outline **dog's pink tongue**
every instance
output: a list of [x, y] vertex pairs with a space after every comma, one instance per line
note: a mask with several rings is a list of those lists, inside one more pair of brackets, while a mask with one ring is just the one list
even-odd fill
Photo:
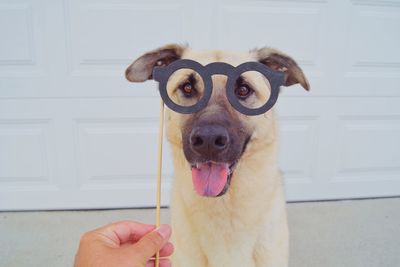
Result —
[[228, 164], [219, 164], [208, 162], [210, 163], [204, 163], [199, 165], [198, 168], [194, 167], [192, 169], [192, 178], [195, 190], [199, 195], [203, 196], [214, 197], [221, 193], [225, 186], [227, 182], [227, 178], [229, 173], [229, 168]]

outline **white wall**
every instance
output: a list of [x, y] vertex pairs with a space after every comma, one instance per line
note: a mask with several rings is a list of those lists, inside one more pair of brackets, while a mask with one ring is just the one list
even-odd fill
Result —
[[[279, 48], [296, 58], [308, 77], [312, 87], [309, 94], [297, 86], [284, 89], [277, 106], [280, 115], [282, 138], [281, 164], [285, 173], [289, 200], [302, 200], [400, 195], [400, 2], [371, 0], [235, 1], [203, 1], [61, 0], [0, 0], [0, 210], [129, 207], [154, 205], [157, 122], [159, 97], [153, 82], [137, 85], [126, 82], [123, 73], [128, 63], [144, 52], [170, 42], [188, 42], [192, 47], [246, 50], [267, 45]], [[172, 173], [168, 151], [165, 155], [163, 204], [168, 204], [168, 188]]]

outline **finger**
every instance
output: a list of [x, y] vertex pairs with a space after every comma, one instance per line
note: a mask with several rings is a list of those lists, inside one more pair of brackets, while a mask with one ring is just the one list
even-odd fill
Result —
[[168, 241], [171, 235], [171, 229], [169, 225], [163, 225], [156, 230], [149, 233], [144, 236], [135, 244], [130, 247], [130, 251], [136, 256], [138, 260], [144, 264], [164, 246]]
[[110, 224], [96, 230], [94, 231], [99, 233], [110, 241], [113, 245], [118, 246], [125, 243], [130, 241], [135, 242], [137, 241], [145, 235], [155, 229], [154, 225], [143, 224], [138, 222], [132, 221], [122, 221]]
[[160, 257], [167, 257], [172, 255], [174, 251], [174, 247], [172, 243], [169, 242], [167, 243], [163, 246], [159, 252], [160, 253]]
[[[160, 263], [159, 266], [162, 267], [171, 267], [172, 265], [171, 261], [168, 259], [160, 259]], [[146, 267], [155, 267], [155, 261], [153, 260], [146, 262]]]

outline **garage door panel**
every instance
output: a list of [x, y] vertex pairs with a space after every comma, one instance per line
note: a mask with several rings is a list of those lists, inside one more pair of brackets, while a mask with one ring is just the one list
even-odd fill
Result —
[[345, 49], [344, 72], [344, 78], [342, 84], [338, 90], [349, 94], [364, 95], [392, 95], [399, 96], [398, 85], [400, 81], [400, 55], [397, 50], [400, 45], [400, 39], [398, 34], [398, 30], [400, 23], [400, 4], [396, 2], [360, 1], [351, 1], [347, 17], [347, 23], [348, 27], [345, 28], [345, 35], [346, 45]]
[[0, 5], [0, 21], [0, 34], [2, 41], [0, 45], [0, 98], [17, 98], [34, 96], [37, 97], [46, 97], [50, 94], [55, 94], [58, 90], [57, 84], [62, 80], [61, 77], [65, 68], [65, 43], [62, 38], [64, 34], [63, 30], [64, 26], [61, 14], [62, 2], [56, 1], [3, 1]]
[[42, 181], [49, 182], [50, 178], [49, 175], [51, 166], [48, 162], [50, 151], [54, 144], [50, 143], [48, 122], [39, 122], [36, 120], [27, 121], [9, 120], [5, 121], [0, 121], [1, 147], [1, 179], [4, 181]]
[[14, 193], [16, 198], [21, 198], [20, 194], [24, 194], [24, 192], [30, 192], [34, 194], [40, 194], [45, 191], [58, 191], [59, 187], [58, 183], [59, 179], [56, 174], [56, 146], [54, 136], [54, 127], [51, 119], [6, 119], [0, 118], [0, 203], [0, 209], [13, 204], [3, 200], [3, 194]]
[[[158, 98], [80, 99], [28, 99], [0, 100], [0, 209], [59, 209], [147, 206], [154, 205], [156, 173], [158, 122], [158, 108], [159, 102]], [[169, 147], [167, 145], [164, 150], [163, 183], [163, 205], [167, 205], [172, 174], [171, 160]], [[51, 117], [55, 119], [43, 119]]]
[[157, 140], [158, 132], [158, 122], [157, 118], [145, 118], [126, 119], [122, 119], [88, 120], [79, 120], [76, 125], [77, 129], [77, 142], [80, 183], [109, 183], [134, 184], [137, 182], [155, 182], [156, 172], [156, 161], [157, 142], [149, 142], [149, 140]]
[[[318, 132], [319, 116], [297, 116], [293, 114], [292, 116], [279, 116], [281, 150], [280, 157], [280, 166], [282, 166], [285, 179], [288, 184], [295, 183], [312, 183], [315, 176], [315, 170], [314, 165], [316, 160], [315, 156], [316, 156], [318, 140]], [[290, 157], [286, 154], [290, 152]]]
[[353, 116], [340, 117], [339, 128], [340, 142], [338, 156], [338, 164], [335, 176], [332, 180], [355, 180], [359, 181], [366, 180], [396, 180], [400, 181], [400, 153], [399, 146], [392, 144], [398, 144], [398, 140], [400, 135], [400, 116], [386, 115], [388, 116], [376, 116], [372, 114], [369, 116], [361, 116], [351, 117]]
[[72, 75], [89, 75], [97, 70], [109, 71], [107, 75], [120, 76], [127, 64], [131, 61], [133, 56], [143, 53], [143, 48], [152, 49], [167, 43], [183, 41], [183, 11], [181, 6], [177, 3], [161, 4], [157, 2], [136, 3], [131, 1], [70, 1], [67, 12], [67, 23], [69, 27], [72, 67]]
[[[0, 60], [2, 67], [5, 65], [32, 65], [34, 62], [34, 45], [33, 32], [32, 7], [27, 1], [26, 3], [4, 3], [0, 4], [0, 30], [2, 37], [2, 41], [0, 44]], [[13, 25], [13, 27], [9, 27], [9, 25]]]
[[39, 4], [34, 4], [29, 1], [3, 1], [0, 5], [0, 34], [1, 38], [0, 47], [0, 79], [16, 76], [36, 76], [43, 75], [43, 59], [40, 55], [40, 47], [42, 35], [40, 30], [41, 22], [38, 17], [41, 15], [38, 11]]
[[[237, 49], [247, 50], [253, 48], [263, 46], [271, 46], [279, 48], [297, 59], [297, 61], [304, 67], [311, 68], [318, 68], [322, 59], [321, 50], [320, 46], [324, 37], [324, 11], [320, 3], [316, 3], [311, 5], [305, 4], [294, 6], [292, 5], [278, 4], [268, 2], [261, 4], [252, 4], [251, 2], [238, 4], [225, 3], [220, 7], [218, 25], [219, 32], [226, 32], [222, 35], [218, 35], [218, 43], [220, 47], [233, 47]], [[272, 27], [279, 21], [285, 22], [279, 27]], [[248, 29], [257, 29], [257, 35], [254, 31]], [[292, 30], [295, 26], [296, 30]]]
[[379, 67], [400, 67], [400, 55], [396, 52], [400, 45], [400, 41], [398, 37], [398, 26], [400, 23], [400, 3], [392, 2], [386, 4], [382, 1], [380, 5], [374, 5], [374, 1], [371, 5], [361, 4], [360, 0], [352, 3], [352, 9], [349, 14], [351, 22], [348, 29], [348, 53], [351, 66], [356, 67], [368, 66], [375, 67], [379, 72]]
[[278, 107], [281, 129], [281, 167], [285, 177], [288, 200], [341, 198], [345, 197], [392, 196], [396, 190], [392, 186], [400, 187], [400, 157], [399, 152], [400, 142], [399, 137], [400, 117], [399, 102], [397, 98], [344, 98], [340, 97], [320, 98], [293, 97], [282, 95], [279, 101]]

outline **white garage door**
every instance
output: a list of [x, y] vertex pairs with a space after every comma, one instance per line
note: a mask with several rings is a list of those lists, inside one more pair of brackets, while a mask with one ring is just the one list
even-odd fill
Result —
[[[170, 42], [189, 42], [191, 46], [201, 48], [246, 49], [268, 45], [277, 47], [296, 58], [309, 78], [312, 88], [310, 94], [296, 86], [284, 90], [278, 102], [282, 136], [281, 165], [285, 173], [289, 200], [307, 200], [400, 195], [400, 1], [357, 0], [285, 1], [215, 1], [155, 0], [143, 1], [121, 0], [41, 0], [0, 0], [0, 210], [134, 207], [154, 205], [158, 103], [159, 99], [154, 82], [134, 85], [124, 80], [123, 72], [128, 63], [143, 52]], [[164, 174], [164, 189], [168, 188], [172, 173], [167, 150]], [[168, 205], [168, 192], [164, 190], [163, 203]]]

